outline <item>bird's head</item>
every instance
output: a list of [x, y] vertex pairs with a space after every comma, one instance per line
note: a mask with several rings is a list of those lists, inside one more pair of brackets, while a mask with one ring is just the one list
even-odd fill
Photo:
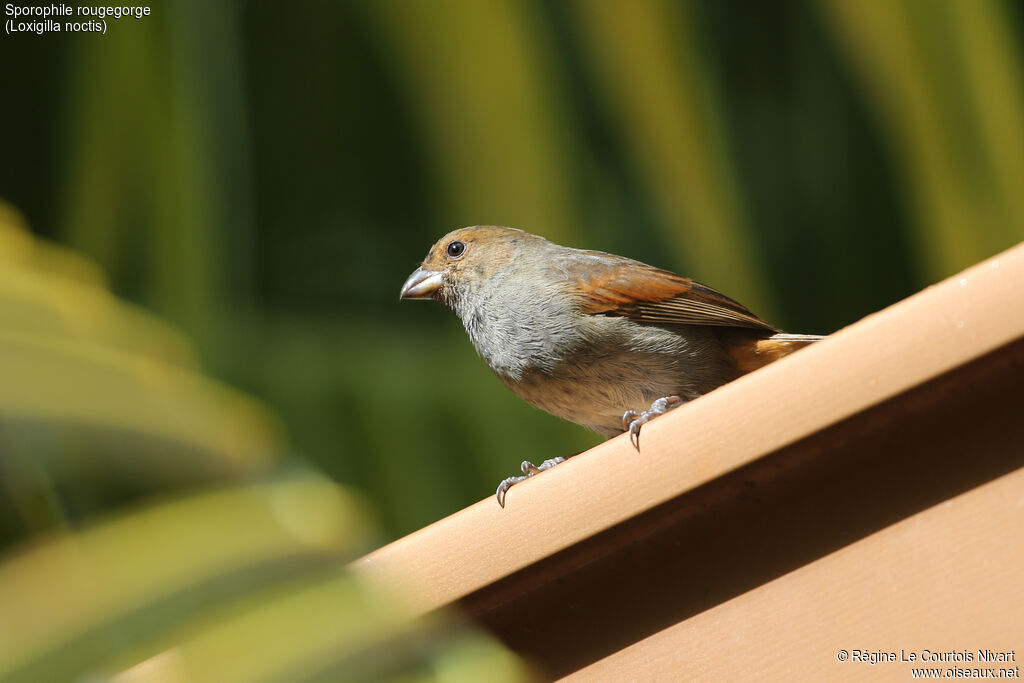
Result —
[[450, 232], [432, 246], [423, 262], [408, 278], [401, 288], [400, 299], [435, 299], [451, 307], [466, 292], [511, 265], [521, 253], [521, 246], [526, 243], [547, 242], [543, 238], [512, 228], [493, 226], [472, 226]]

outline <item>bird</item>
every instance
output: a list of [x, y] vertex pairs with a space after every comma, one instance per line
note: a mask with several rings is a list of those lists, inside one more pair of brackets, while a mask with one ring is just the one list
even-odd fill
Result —
[[[689, 278], [623, 256], [558, 245], [540, 236], [510, 227], [477, 225], [454, 230], [437, 241], [402, 286], [399, 299], [434, 299], [453, 311], [462, 322], [474, 348], [496, 376], [517, 395], [534, 406], [610, 438], [625, 432], [638, 451], [641, 427], [650, 420], [739, 377], [822, 339], [821, 335], [787, 334], [766, 322], [738, 302]], [[556, 456], [537, 465], [525, 460], [521, 465], [522, 474], [503, 480], [495, 493], [502, 508], [509, 487], [566, 460]]]

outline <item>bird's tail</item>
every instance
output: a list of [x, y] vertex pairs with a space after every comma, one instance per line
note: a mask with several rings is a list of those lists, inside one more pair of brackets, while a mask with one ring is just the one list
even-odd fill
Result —
[[769, 337], [746, 343], [730, 345], [728, 350], [738, 370], [744, 374], [753, 371], [826, 337], [819, 335], [778, 333]]

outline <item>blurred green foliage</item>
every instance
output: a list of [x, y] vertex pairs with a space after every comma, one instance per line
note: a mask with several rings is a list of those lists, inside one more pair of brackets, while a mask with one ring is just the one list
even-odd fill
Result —
[[[281, 416], [295, 449], [329, 476], [363, 490], [380, 512], [389, 537], [406, 533], [487, 495], [518, 463], [586, 449], [597, 437], [534, 410], [509, 393], [475, 356], [456, 319], [436, 305], [397, 302], [398, 287], [438, 235], [461, 225], [491, 223], [517, 226], [568, 244], [620, 253], [694, 276], [747, 304], [776, 324], [795, 332], [831, 332], [1024, 238], [1024, 149], [1020, 4], [998, 0], [669, 1], [391, 0], [300, 2], [156, 2], [150, 19], [113, 23], [106, 36], [13, 36], [0, 41], [0, 124], [7, 133], [0, 170], [0, 195], [26, 213], [33, 230], [88, 254], [100, 264], [116, 293], [172, 321], [196, 342], [204, 371], [263, 399]], [[64, 463], [44, 466], [41, 475], [61, 480]], [[93, 506], [115, 493], [99, 483]], [[61, 492], [52, 499], [57, 511], [69, 504]]]
[[192, 349], [175, 330], [158, 319], [111, 296], [96, 265], [77, 254], [33, 238], [12, 209], [0, 201], [0, 387], [0, 681], [300, 681], [422, 680], [427, 681], [525, 680], [526, 668], [494, 641], [440, 614], [417, 618], [397, 601], [347, 574], [344, 564], [382, 539], [366, 501], [292, 457], [278, 421], [260, 403], [198, 373]]

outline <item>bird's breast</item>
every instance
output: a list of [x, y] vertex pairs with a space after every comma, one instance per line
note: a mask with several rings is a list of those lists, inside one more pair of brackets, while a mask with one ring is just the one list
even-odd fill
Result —
[[571, 311], [565, 302], [534, 292], [523, 292], [506, 289], [496, 289], [478, 293], [455, 306], [455, 311], [461, 320], [477, 352], [494, 372], [503, 379], [516, 380], [531, 372], [550, 372], [568, 355], [585, 342], [580, 336]]

